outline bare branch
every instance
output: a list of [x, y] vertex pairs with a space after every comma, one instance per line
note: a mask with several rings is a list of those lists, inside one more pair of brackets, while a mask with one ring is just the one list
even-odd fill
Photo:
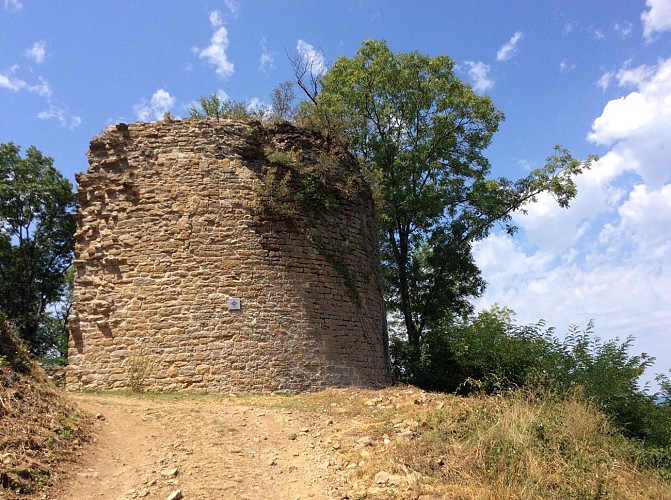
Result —
[[301, 88], [308, 98], [316, 105], [322, 81], [328, 70], [324, 62], [323, 52], [319, 48], [315, 49], [309, 46], [311, 50], [301, 50], [300, 44], [297, 52], [292, 55], [287, 52], [287, 56], [292, 66], [297, 85]]

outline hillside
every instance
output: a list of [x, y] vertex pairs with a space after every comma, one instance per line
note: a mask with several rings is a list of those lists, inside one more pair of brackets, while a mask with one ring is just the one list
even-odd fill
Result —
[[383, 390], [333, 389], [318, 393], [295, 396], [230, 395], [226, 396], [167, 395], [106, 393], [73, 395], [77, 404], [97, 416], [95, 438], [68, 477], [39, 497], [57, 500], [104, 497], [124, 499], [143, 498], [222, 498], [257, 499], [261, 498], [370, 499], [397, 498], [411, 499], [572, 498], [671, 498], [671, 486], [636, 469], [626, 458], [634, 451], [629, 444], [611, 433], [605, 419], [581, 402], [543, 403], [519, 396], [466, 398], [427, 393], [412, 387], [395, 387]]
[[79, 459], [79, 448], [88, 438], [90, 427], [90, 418], [86, 416], [59, 390], [55, 388], [42, 369], [33, 362], [9, 328], [4, 318], [0, 315], [0, 498], [20, 497], [17, 492], [26, 494], [40, 491], [45, 486], [55, 484], [63, 478], [69, 465]]

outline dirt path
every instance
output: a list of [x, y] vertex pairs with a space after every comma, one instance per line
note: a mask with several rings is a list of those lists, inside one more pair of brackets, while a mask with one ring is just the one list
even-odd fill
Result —
[[45, 497], [52, 500], [93, 499], [166, 499], [178, 489], [185, 499], [339, 499], [344, 497], [344, 483], [337, 473], [338, 458], [330, 438], [333, 421], [326, 415], [312, 414], [265, 404], [263, 397], [235, 398], [142, 397], [92, 394], [73, 396], [79, 406], [98, 416], [96, 441], [86, 449], [83, 463], [74, 470], [71, 478]]

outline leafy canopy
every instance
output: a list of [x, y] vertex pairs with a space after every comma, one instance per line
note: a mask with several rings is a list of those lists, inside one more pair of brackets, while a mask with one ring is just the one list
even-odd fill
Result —
[[528, 325], [516, 325], [514, 314], [510, 309], [494, 307], [462, 320], [445, 322], [431, 330], [422, 346], [419, 368], [410, 374], [407, 369], [408, 344], [399, 339], [392, 339], [391, 350], [395, 361], [396, 379], [402, 381], [413, 381], [426, 389], [467, 394], [475, 390], [491, 393], [521, 388], [537, 392], [543, 396], [552, 395], [559, 397], [578, 394], [583, 398], [591, 401], [611, 419], [626, 436], [644, 440], [649, 444], [666, 447], [671, 446], [671, 383], [666, 375], [657, 376], [661, 391], [651, 394], [647, 388], [639, 385], [640, 378], [653, 363], [655, 359], [646, 353], [632, 354], [633, 339], [629, 337], [623, 341], [618, 339], [602, 340], [595, 335], [594, 325], [590, 322], [584, 330], [572, 326], [561, 341], [555, 334], [555, 329], [546, 327], [544, 320]]
[[[251, 110], [244, 103], [233, 100], [229, 98], [221, 98], [216, 93], [209, 96], [202, 96], [199, 103], [200, 109], [194, 104], [189, 108], [189, 118], [194, 119], [214, 118], [219, 119], [225, 119], [244, 120], [254, 118], [259, 119], [263, 117], [263, 109]], [[166, 118], [172, 118], [171, 116]]]
[[71, 183], [53, 167], [53, 160], [31, 146], [26, 150], [25, 157], [20, 157], [20, 148], [11, 143], [0, 144], [0, 309], [15, 326], [20, 336], [27, 341], [32, 353], [40, 355], [62, 353], [67, 335], [62, 321], [56, 321], [49, 310], [54, 309], [68, 285], [65, 275], [73, 256], [76, 204]]
[[298, 120], [320, 126], [331, 136], [344, 136], [367, 169], [378, 193], [382, 263], [385, 276], [385, 290], [389, 310], [400, 313], [409, 343], [412, 363], [418, 363], [423, 339], [431, 327], [447, 317], [459, 317], [471, 311], [470, 299], [483, 293], [485, 283], [472, 257], [472, 243], [487, 236], [497, 223], [511, 233], [516, 231], [510, 216], [544, 192], [552, 194], [560, 206], [566, 207], [576, 194], [574, 177], [591, 163], [575, 160], [567, 150], [557, 146], [545, 165], [519, 181], [490, 178], [490, 165], [484, 154], [503, 117], [488, 97], [479, 96], [455, 75], [453, 61], [447, 56], [430, 57], [416, 52], [394, 54], [383, 41], [366, 41], [353, 58], [340, 57], [324, 77], [318, 98], [302, 103]]

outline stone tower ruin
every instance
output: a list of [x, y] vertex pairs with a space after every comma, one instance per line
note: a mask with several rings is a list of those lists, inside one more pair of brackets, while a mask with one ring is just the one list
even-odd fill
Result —
[[381, 296], [372, 197], [354, 158], [341, 148], [328, 144], [321, 136], [288, 125], [208, 119], [115, 125], [108, 128], [91, 141], [88, 172], [78, 175], [79, 225], [76, 235], [75, 288], [66, 383], [69, 390], [130, 388], [158, 391], [226, 392], [235, 391], [308, 391], [334, 386], [376, 386], [390, 383], [384, 303]]

